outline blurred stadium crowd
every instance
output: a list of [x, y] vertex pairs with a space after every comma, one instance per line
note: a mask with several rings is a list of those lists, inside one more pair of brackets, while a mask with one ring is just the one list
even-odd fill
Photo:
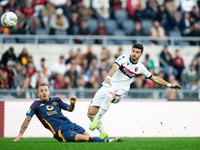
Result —
[[[141, 0], [16, 0], [1, 0], [0, 12], [0, 16], [7, 11], [12, 11], [16, 13], [18, 17], [18, 23], [13, 29], [9, 29], [1, 27], [1, 33], [8, 34], [44, 34], [57, 35], [61, 34], [76, 35], [121, 35], [144, 36], [162, 37], [169, 36], [192, 36], [196, 37], [200, 36], [200, 15], [199, 11], [200, 5], [200, 0], [148, 0], [143, 1]], [[199, 42], [190, 42], [191, 45], [199, 45]], [[82, 43], [82, 40], [76, 40], [76, 43]], [[96, 41], [97, 44], [100, 41]]]
[[[118, 0], [51, 0], [47, 1], [43, 0], [0, 0], [0, 16], [7, 11], [12, 11], [16, 13], [18, 17], [18, 24], [12, 29], [5, 28], [1, 26], [1, 33], [6, 34], [42, 34], [58, 35], [64, 33], [70, 35], [115, 35], [115, 32], [121, 30], [125, 35], [142, 36], [147, 36], [164, 37], [170, 35], [189, 36], [200, 37], [200, 32], [199, 26], [200, 22], [200, 12], [199, 14], [200, 1], [186, 0], [180, 0], [177, 8], [175, 4], [175, 0], [163, 0], [163, 4], [159, 4], [156, 0], [149, 0], [145, 1], [145, 5], [142, 5], [142, 0], [127, 0], [125, 8], [122, 7], [122, 1]], [[0, 89], [36, 89], [40, 84], [45, 83], [49, 85], [51, 89], [62, 89], [83, 88], [93, 88], [98, 89], [100, 86], [111, 66], [110, 59], [114, 55], [103, 46], [100, 56], [96, 56], [92, 45], [88, 45], [88, 49], [86, 53], [82, 53], [81, 48], [76, 50], [70, 51], [68, 59], [61, 55], [58, 62], [54, 62], [50, 67], [45, 61], [45, 57], [41, 59], [41, 66], [35, 66], [33, 59], [34, 57], [26, 47], [23, 48], [21, 54], [18, 56], [15, 55], [14, 47], [10, 47], [0, 58]], [[170, 54], [166, 45], [161, 49], [159, 70], [158, 72], [153, 61], [147, 53], [143, 63], [152, 73], [158, 75], [171, 83], [179, 82], [184, 89], [197, 90], [200, 88], [200, 50], [194, 57], [191, 63], [185, 66], [184, 61], [178, 50], [174, 54]], [[130, 88], [165, 88], [153, 83], [151, 80], [145, 80], [139, 76]], [[124, 51], [120, 46], [118, 53], [114, 54], [116, 59]], [[190, 41], [189, 45], [199, 45], [199, 42]], [[76, 43], [82, 43], [82, 40], [76, 40]], [[25, 97], [19, 93], [17, 97]], [[97, 39], [96, 43], [101, 43]]]
[[[103, 47], [102, 48], [100, 56], [96, 56], [93, 49], [92, 45], [88, 45], [86, 53], [82, 53], [81, 48], [79, 48], [76, 50], [70, 50], [68, 59], [61, 55], [58, 60], [58, 61], [51, 64], [46, 64], [45, 57], [41, 59], [40, 65], [36, 66], [31, 55], [26, 47], [23, 48], [21, 53], [17, 56], [15, 55], [14, 48], [10, 47], [2, 56], [1, 60], [0, 79], [0, 89], [36, 89], [40, 84], [45, 83], [49, 85], [51, 89], [66, 89], [79, 88], [77, 89], [86, 88], [91, 88], [98, 89], [106, 76], [112, 64], [110, 60], [112, 56], [110, 51]], [[200, 89], [200, 50], [194, 57], [190, 65], [184, 65], [184, 61], [177, 48], [176, 53], [173, 57], [170, 53], [167, 46], [164, 46], [160, 54], [160, 60], [159, 71], [155, 71], [159, 69], [155, 66], [155, 62], [150, 58], [149, 54], [146, 54], [143, 63], [153, 74], [157, 74], [162, 78], [172, 83], [180, 83], [183, 87], [183, 89], [196, 90]], [[142, 77], [137, 77], [135, 82], [131, 86], [131, 88], [166, 88], [153, 83], [151, 80], [146, 80]], [[120, 46], [118, 52], [114, 55], [115, 59], [123, 53], [123, 50]]]

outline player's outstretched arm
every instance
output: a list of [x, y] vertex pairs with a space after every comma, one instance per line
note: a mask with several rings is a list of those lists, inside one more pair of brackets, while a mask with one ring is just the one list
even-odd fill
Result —
[[30, 122], [32, 117], [28, 116], [27, 115], [22, 125], [21, 126], [20, 132], [19, 133], [15, 140], [12, 141], [15, 142], [16, 142], [23, 138], [23, 135]]
[[177, 84], [171, 84], [167, 82], [161, 78], [157, 76], [153, 76], [149, 79], [156, 83], [161, 85], [166, 86], [172, 89], [181, 89], [181, 86]]
[[76, 101], [77, 100], [76, 96], [71, 96], [70, 100], [70, 104], [67, 108], [66, 110], [72, 112], [74, 110]]

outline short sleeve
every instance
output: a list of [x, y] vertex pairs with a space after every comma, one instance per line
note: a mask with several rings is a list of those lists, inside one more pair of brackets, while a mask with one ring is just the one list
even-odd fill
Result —
[[64, 109], [65, 111], [69, 105], [68, 104], [64, 102], [59, 98], [58, 101], [59, 99], [59, 104], [60, 108]]
[[120, 66], [127, 61], [127, 57], [124, 53], [123, 55], [120, 55], [115, 61], [115, 63], [119, 66]]
[[37, 101], [34, 101], [27, 112], [26, 111], [26, 115], [31, 117], [35, 114], [37, 105]]
[[151, 78], [152, 76], [152, 74], [148, 71], [146, 67], [143, 66], [142, 76], [146, 78], [147, 79]]

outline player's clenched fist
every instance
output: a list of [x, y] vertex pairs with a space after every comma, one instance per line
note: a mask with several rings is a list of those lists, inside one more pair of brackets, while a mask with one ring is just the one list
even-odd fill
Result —
[[76, 103], [76, 101], [77, 97], [75, 96], [71, 96], [70, 101], [70, 103]]

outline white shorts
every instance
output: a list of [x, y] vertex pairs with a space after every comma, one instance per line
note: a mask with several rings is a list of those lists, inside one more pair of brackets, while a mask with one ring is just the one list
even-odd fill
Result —
[[105, 97], [108, 92], [112, 92], [115, 93], [115, 94], [117, 97], [118, 98], [111, 103], [118, 103], [125, 95], [126, 97], [126, 94], [127, 92], [123, 90], [112, 86], [105, 85], [103, 86], [98, 90], [90, 104], [90, 106], [101, 106], [102, 102], [104, 101]]

